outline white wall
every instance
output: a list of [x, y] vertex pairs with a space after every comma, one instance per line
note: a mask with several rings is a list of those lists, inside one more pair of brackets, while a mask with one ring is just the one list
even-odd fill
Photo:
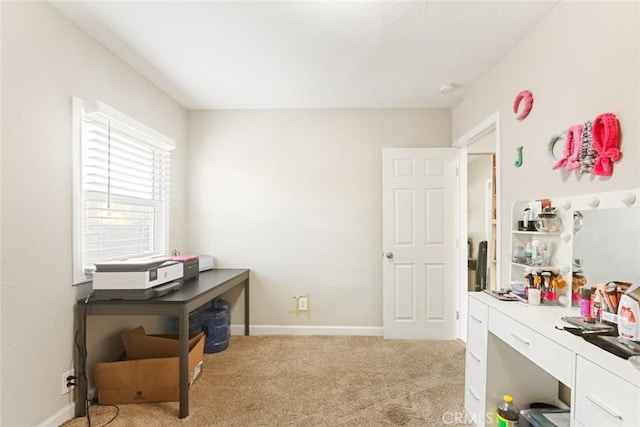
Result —
[[[0, 215], [0, 319], [2, 319], [2, 267], [1, 263], [2, 255], [2, 215]], [[1, 154], [2, 150], [2, 120], [0, 119], [0, 212], [2, 212], [2, 158]], [[2, 388], [1, 384], [3, 384], [2, 377], [2, 347], [2, 329], [0, 324], [0, 402], [2, 402]], [[0, 36], [2, 33], [2, 13], [3, 7], [2, 2], [0, 2]], [[2, 67], [0, 64], [0, 95], [2, 92]], [[2, 419], [2, 406], [0, 403], [0, 423]], [[0, 102], [0, 118], [2, 117], [2, 102]]]
[[[450, 146], [450, 111], [446, 109], [223, 111], [189, 112], [188, 203], [189, 246], [194, 252], [213, 254], [219, 266], [251, 268], [252, 325], [296, 325], [337, 326], [381, 328], [382, 322], [382, 303], [381, 236], [382, 230], [381, 159], [383, 147]], [[311, 294], [312, 319], [293, 316], [293, 294]], [[232, 310], [232, 318], [241, 319], [241, 303]]]
[[[508, 277], [509, 237], [511, 206], [514, 201], [579, 194], [585, 194], [636, 187], [640, 184], [639, 102], [640, 98], [639, 39], [639, 5], [635, 2], [562, 2], [505, 57], [488, 73], [468, 89], [463, 102], [453, 109], [452, 118], [454, 140], [495, 112], [500, 110], [501, 124], [501, 142], [500, 165], [501, 170], [502, 254], [503, 277]], [[622, 159], [615, 164], [613, 177], [581, 176], [575, 172], [552, 171], [546, 157], [547, 144], [552, 134], [573, 124], [591, 120], [597, 115], [606, 112], [615, 113], [620, 122]], [[517, 93], [525, 89], [531, 90], [534, 98], [533, 108], [529, 116], [520, 123], [512, 112], [513, 101]], [[523, 165], [519, 169], [513, 166], [517, 146], [523, 146]]]
[[[32, 426], [48, 420], [53, 423], [69, 415], [71, 395], [61, 396], [61, 374], [72, 367], [75, 328], [74, 307], [76, 299], [86, 294], [86, 286], [72, 287], [71, 122], [71, 97], [75, 95], [87, 99], [99, 99], [176, 140], [178, 147], [174, 154], [172, 198], [172, 244], [177, 247], [185, 246], [184, 146], [186, 134], [186, 111], [46, 4], [41, 2], [2, 2], [2, 142], [1, 183], [2, 231], [1, 289], [2, 382], [1, 424], [7, 426]], [[94, 346], [89, 347], [89, 354], [95, 356], [108, 351], [101, 338], [117, 342], [119, 332], [128, 325], [140, 323], [139, 319], [124, 320], [97, 318], [89, 323]]]

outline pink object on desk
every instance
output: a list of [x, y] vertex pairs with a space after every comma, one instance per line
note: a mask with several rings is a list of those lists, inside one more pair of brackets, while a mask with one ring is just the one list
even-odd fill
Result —
[[199, 259], [199, 255], [175, 255], [170, 257], [171, 260], [174, 260], [180, 262], [186, 262]]

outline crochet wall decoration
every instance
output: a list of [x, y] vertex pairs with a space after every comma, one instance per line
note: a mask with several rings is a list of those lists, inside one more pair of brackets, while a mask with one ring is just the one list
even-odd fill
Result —
[[556, 169], [559, 167], [558, 164], [564, 165], [566, 163], [566, 159], [564, 156], [567, 145], [566, 143], [563, 152], [563, 158], [559, 159], [556, 159], [554, 152], [556, 144], [560, 141], [564, 140], [566, 136], [566, 131], [560, 131], [551, 135], [550, 139], [548, 143], [546, 156], [549, 161], [553, 164], [551, 169]]
[[602, 176], [610, 176], [612, 173], [612, 163], [618, 161], [620, 154], [618, 147], [619, 140], [618, 131], [618, 121], [615, 115], [611, 113], [605, 113], [596, 117], [593, 122], [592, 129], [592, 141], [593, 147], [598, 154], [593, 167], [592, 174]]
[[[553, 134], [547, 149], [547, 156], [554, 170], [563, 168], [568, 171], [577, 170], [582, 174], [590, 173], [599, 176], [611, 176], [613, 171], [612, 164], [619, 160], [621, 154], [618, 148], [619, 140], [619, 123], [615, 115], [611, 113], [605, 113], [597, 116], [593, 121], [588, 120], [581, 124], [573, 124], [565, 131]], [[557, 159], [553, 152], [555, 143], [564, 137], [565, 140], [561, 157]]]
[[[516, 119], [520, 121], [527, 117], [530, 112], [532, 108], [533, 101], [533, 97], [531, 92], [527, 90], [524, 90], [518, 93], [514, 101], [513, 110], [514, 113], [517, 114]], [[520, 103], [524, 101], [523, 109], [518, 113], [520, 107]]]

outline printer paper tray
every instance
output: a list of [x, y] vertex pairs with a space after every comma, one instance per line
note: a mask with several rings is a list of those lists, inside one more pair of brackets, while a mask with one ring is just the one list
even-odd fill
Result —
[[94, 290], [94, 296], [95, 300], [145, 300], [165, 295], [180, 288], [182, 284], [180, 280], [167, 283], [152, 288], [136, 290], [119, 290], [115, 289], [111, 290]]

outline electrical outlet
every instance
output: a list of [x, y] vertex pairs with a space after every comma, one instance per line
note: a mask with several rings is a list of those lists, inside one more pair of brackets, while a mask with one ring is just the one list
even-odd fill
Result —
[[308, 305], [307, 296], [300, 296], [297, 301], [298, 305], [298, 311], [307, 311], [308, 309]]
[[76, 385], [67, 385], [70, 383], [76, 383], [75, 377], [75, 373], [74, 369], [71, 369], [62, 374], [62, 384], [61, 382], [62, 387], [61, 389], [62, 395], [64, 395], [68, 393], [74, 389]]

